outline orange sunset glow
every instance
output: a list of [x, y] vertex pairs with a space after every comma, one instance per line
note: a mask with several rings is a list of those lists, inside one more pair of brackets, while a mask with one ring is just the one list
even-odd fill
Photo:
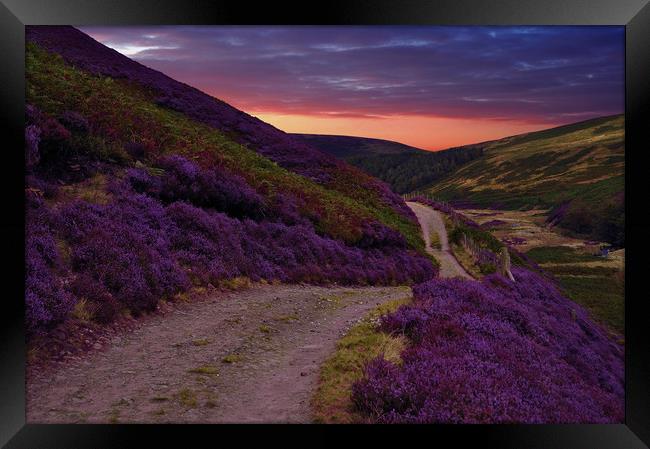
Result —
[[329, 117], [276, 113], [278, 112], [258, 113], [252, 112], [256, 117], [286, 132], [370, 137], [395, 141], [423, 149], [435, 151], [471, 143], [486, 141], [547, 128], [549, 124], [541, 124], [472, 119], [443, 118], [422, 116], [392, 116], [388, 118]]

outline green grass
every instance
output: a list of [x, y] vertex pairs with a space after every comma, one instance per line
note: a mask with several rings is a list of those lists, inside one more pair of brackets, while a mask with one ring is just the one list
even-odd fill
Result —
[[81, 298], [74, 306], [71, 312], [71, 316], [83, 322], [88, 323], [92, 321], [93, 317], [93, 313], [89, 308], [89, 304], [87, 298]]
[[466, 251], [462, 245], [452, 244], [451, 243], [450, 248], [454, 256], [458, 262], [463, 268], [469, 274], [476, 279], [480, 279], [483, 275], [470, 254]]
[[434, 231], [432, 231], [430, 235], [430, 243], [432, 248], [435, 249], [440, 250], [441, 248], [441, 244], [438, 232]]
[[558, 265], [544, 265], [543, 269], [551, 273], [556, 276], [576, 276], [607, 277], [616, 275], [619, 271], [616, 267], [591, 266], [564, 264], [560, 264]]
[[241, 355], [237, 354], [230, 354], [224, 357], [223, 357], [222, 361], [223, 363], [232, 364], [241, 361], [242, 359]]
[[401, 362], [400, 355], [406, 344], [404, 337], [396, 337], [377, 331], [375, 323], [379, 316], [395, 311], [400, 305], [409, 303], [412, 298], [406, 297], [384, 303], [373, 310], [358, 324], [351, 328], [346, 335], [337, 342], [335, 353], [321, 366], [318, 386], [311, 402], [315, 423], [348, 423], [363, 422], [362, 417], [355, 411], [350, 398], [352, 384], [362, 377], [365, 364], [372, 359], [382, 354], [386, 359], [397, 363]]
[[589, 310], [595, 319], [622, 336], [624, 333], [624, 283], [615, 275], [608, 276], [557, 276], [558, 281], [570, 299], [583, 306]]
[[215, 367], [210, 365], [204, 365], [199, 367], [198, 367], [188, 370], [189, 373], [200, 374], [212, 376], [217, 375], [219, 374], [219, 370]]
[[188, 408], [193, 408], [197, 406], [197, 397], [195, 392], [188, 388], [183, 388], [185, 389], [180, 390], [178, 394], [177, 393], [177, 398], [180, 404]]
[[529, 250], [526, 254], [536, 262], [539, 264], [550, 263], [571, 263], [597, 261], [601, 260], [599, 257], [581, 252], [573, 248], [564, 246], [556, 246], [552, 247], [539, 247]]
[[607, 328], [623, 336], [624, 331], [624, 272], [617, 267], [585, 265], [585, 262], [604, 261], [599, 257], [584, 253], [570, 247], [558, 246], [554, 247], [540, 247], [529, 250], [526, 254], [538, 263], [542, 264], [542, 269], [553, 275], [566, 295], [573, 301], [585, 307], [596, 321], [600, 322]]
[[460, 244], [462, 241], [464, 235], [465, 235], [483, 248], [488, 249], [497, 254], [501, 251], [504, 246], [505, 245], [491, 233], [485, 230], [468, 227], [461, 223], [458, 223], [451, 228], [450, 232], [448, 232], [448, 236], [450, 243]]
[[430, 187], [427, 191], [437, 199], [446, 201], [457, 200], [469, 201], [483, 207], [500, 207], [508, 209], [550, 209], [566, 201], [572, 201], [585, 209], [584, 216], [595, 224], [585, 231], [579, 230], [577, 223], [569, 218], [562, 218], [559, 225], [574, 232], [592, 236], [603, 232], [596, 224], [602, 222], [616, 224], [616, 214], [606, 211], [609, 203], [620, 204], [619, 196], [624, 190], [624, 115], [598, 118], [579, 123], [502, 139], [488, 143], [483, 156], [459, 167], [453, 172]]

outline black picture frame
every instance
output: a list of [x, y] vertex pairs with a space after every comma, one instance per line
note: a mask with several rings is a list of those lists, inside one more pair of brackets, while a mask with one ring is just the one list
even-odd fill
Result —
[[[263, 443], [332, 445], [347, 441], [353, 436], [363, 438], [365, 444], [383, 443], [393, 445], [417, 438], [430, 445], [513, 448], [643, 448], [650, 444], [650, 339], [644, 305], [647, 300], [643, 278], [650, 272], [648, 234], [650, 223], [643, 210], [647, 206], [648, 180], [650, 69], [650, 6], [647, 0], [504, 0], [497, 1], [463, 0], [430, 1], [426, 0], [354, 0], [296, 4], [237, 2], [230, 0], [185, 2], [161, 0], [2, 0], [0, 7], [0, 58], [1, 121], [3, 129], [3, 211], [0, 230], [4, 244], [2, 326], [0, 361], [0, 443], [9, 448], [44, 448], [161, 446], [196, 447], [202, 442], [214, 445], [227, 443], [226, 437], [236, 437], [238, 446], [260, 437]], [[626, 336], [626, 416], [624, 425], [543, 425], [315, 426], [109, 425], [25, 425], [25, 351], [23, 321], [24, 315], [24, 205], [24, 151], [24, 28], [26, 24], [115, 25], [178, 24], [384, 24], [475, 25], [624, 25], [626, 29], [626, 232], [627, 246], [625, 306]]]

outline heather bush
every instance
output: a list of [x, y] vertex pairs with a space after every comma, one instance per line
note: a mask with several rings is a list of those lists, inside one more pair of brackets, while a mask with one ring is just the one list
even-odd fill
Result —
[[202, 210], [186, 203], [174, 203], [168, 207], [168, 213], [174, 224], [170, 231], [170, 241], [174, 250], [184, 266], [191, 266], [193, 275], [205, 282], [213, 282], [217, 279], [246, 276], [254, 280], [264, 279], [291, 282], [358, 284], [406, 283], [416, 279], [425, 279], [436, 274], [430, 264], [425, 258], [413, 254], [408, 251], [370, 250], [365, 251], [348, 246], [338, 241], [318, 236], [310, 226], [300, 225], [293, 226], [265, 221], [258, 223], [251, 220], [240, 221], [219, 213]]
[[136, 160], [140, 160], [144, 159], [147, 154], [147, 148], [145, 144], [138, 142], [127, 142], [124, 147], [124, 149], [128, 155], [132, 158]]
[[146, 169], [140, 168], [130, 168], [125, 171], [125, 178], [129, 185], [137, 192], [146, 194], [153, 197], [159, 197], [162, 189], [162, 180], [160, 176], [155, 176], [149, 173]]
[[498, 219], [494, 219], [481, 224], [480, 227], [482, 229], [488, 230], [506, 225], [507, 225], [507, 222]]
[[163, 174], [158, 176], [152, 175], [144, 169], [128, 169], [127, 178], [136, 191], [145, 193], [158, 198], [167, 204], [176, 201], [187, 201], [199, 207], [216, 209], [237, 217], [244, 217], [261, 218], [264, 214], [266, 208], [263, 197], [247, 184], [243, 178], [218, 167], [203, 169], [196, 164], [180, 156], [170, 156], [159, 161], [157, 165], [163, 169]]
[[526, 239], [521, 237], [506, 237], [501, 240], [505, 243], [505, 244], [515, 246], [521, 245], [526, 243]]
[[[400, 198], [390, 192], [384, 185], [340, 161], [327, 162], [305, 156], [306, 169], [327, 172], [321, 185], [289, 171], [281, 164], [261, 156], [259, 148], [281, 138], [283, 133], [263, 123], [261, 127], [270, 129], [272, 136], [257, 133], [258, 127], [251, 135], [259, 144], [241, 142], [236, 126], [246, 114], [224, 105], [224, 111], [233, 112], [232, 120], [225, 117], [216, 130], [184, 113], [176, 113], [154, 105], [151, 96], [159, 91], [142, 79], [131, 79], [127, 73], [132, 69], [144, 76], [156, 73], [106, 48], [71, 27], [27, 27], [28, 100], [59, 118], [65, 110], [76, 110], [89, 120], [89, 133], [76, 133], [58, 154], [67, 158], [48, 171], [48, 176], [68, 182], [78, 182], [89, 175], [78, 176], [89, 166], [88, 161], [112, 165], [129, 165], [138, 160], [151, 167], [163, 154], [182, 154], [185, 158], [198, 160], [203, 168], [226, 166], [229, 173], [244, 175], [249, 185], [265, 197], [266, 207], [264, 217], [286, 221], [268, 208], [280, 191], [300, 200], [300, 214], [312, 222], [319, 233], [354, 244], [362, 235], [361, 228], [363, 222], [376, 220], [402, 233], [411, 247], [423, 247], [416, 219]], [[100, 65], [112, 61], [105, 76], [93, 76], [93, 60]], [[193, 89], [158, 74], [162, 79], [185, 92]], [[279, 149], [290, 157], [297, 157], [291, 145], [282, 143]], [[71, 166], [80, 166], [80, 171], [70, 171]], [[390, 196], [390, 200], [380, 198], [385, 193]], [[209, 102], [222, 103], [210, 97]], [[198, 96], [206, 96], [196, 90]]]
[[[301, 210], [306, 210], [305, 204], [304, 200], [288, 193], [282, 192], [277, 192], [271, 199], [268, 218], [273, 221], [280, 221], [287, 225], [308, 225], [310, 221], [306, 213], [302, 215]], [[313, 213], [310, 219], [314, 222], [319, 222], [321, 218]]]
[[364, 223], [362, 229], [362, 237], [355, 245], [361, 248], [401, 247], [407, 247], [407, 244], [404, 238], [399, 232], [388, 227], [376, 221]]
[[25, 129], [25, 159], [27, 168], [30, 168], [35, 165], [40, 161], [39, 146], [41, 132], [39, 128], [35, 125], [28, 125]]
[[69, 130], [82, 133], [88, 131], [89, 127], [88, 120], [76, 111], [66, 110], [61, 115], [59, 118], [59, 122]]
[[65, 290], [65, 282], [66, 274], [62, 264], [53, 234], [48, 224], [47, 211], [42, 207], [28, 208], [27, 219], [29, 224], [26, 229], [25, 242], [25, 303], [26, 325], [28, 333], [32, 333], [44, 331], [60, 321], [67, 315], [74, 305], [74, 299], [70, 293]]
[[165, 170], [162, 180], [160, 196], [163, 201], [168, 203], [179, 200], [188, 201], [197, 206], [211, 208], [225, 212], [237, 217], [246, 217], [260, 218], [264, 213], [265, 205], [262, 197], [240, 176], [228, 172], [223, 167], [215, 166], [208, 169], [204, 169], [180, 156], [170, 156], [159, 161], [158, 165]]
[[622, 348], [608, 338], [607, 333], [590, 319], [582, 308], [563, 297], [551, 282], [527, 270], [513, 268], [515, 283], [499, 275], [486, 276], [482, 282], [453, 279], [434, 279], [414, 287], [414, 302], [383, 318], [381, 326], [384, 331], [405, 334], [412, 344], [402, 355], [403, 363], [398, 366], [379, 358], [366, 367], [364, 378], [353, 386], [353, 401], [359, 409], [378, 422], [437, 423], [618, 423], [623, 421], [624, 376]]
[[67, 140], [71, 137], [70, 131], [65, 128], [59, 121], [52, 117], [47, 117], [44, 121], [40, 123], [41, 135], [42, 141], [54, 144]]
[[102, 324], [110, 323], [116, 316], [120, 309], [120, 305], [115, 298], [111, 295], [103, 284], [86, 273], [77, 276], [70, 286], [70, 291], [77, 298], [77, 302], [85, 300], [87, 309], [93, 320]]
[[[199, 207], [186, 201], [176, 201], [166, 204], [154, 197], [135, 190], [140, 177], [149, 186], [150, 176], [142, 170], [129, 170], [125, 182], [114, 180], [108, 186], [112, 200], [106, 204], [92, 204], [78, 199], [61, 205], [42, 215], [42, 203], [36, 204], [43, 221], [69, 249], [65, 267], [71, 280], [64, 289], [62, 279], [54, 268], [59, 262], [51, 239], [40, 254], [48, 255], [43, 262], [34, 262], [45, 281], [34, 281], [32, 276], [25, 279], [31, 293], [26, 299], [28, 305], [45, 318], [32, 319], [34, 328], [63, 320], [75, 302], [83, 299], [95, 320], [104, 323], [112, 319], [120, 308], [125, 307], [136, 313], [154, 309], [160, 299], [188, 289], [192, 283], [220, 285], [224, 281], [241, 277], [257, 280], [353, 285], [384, 285], [420, 282], [435, 276], [436, 272], [429, 260], [401, 246], [400, 239], [377, 227], [374, 237], [383, 243], [381, 247], [358, 248], [317, 234], [310, 223], [292, 225], [264, 220], [239, 219], [213, 209]], [[62, 286], [59, 290], [46, 291], [40, 287], [46, 283]], [[27, 229], [33, 225], [30, 218]]]
[[26, 148], [26, 168], [31, 171], [36, 170], [36, 166], [43, 167], [48, 167], [65, 159], [63, 156], [68, 150], [67, 146], [72, 136], [71, 132], [56, 119], [42, 112], [36, 107], [32, 105], [27, 105], [26, 110], [25, 140]]
[[59, 189], [57, 185], [51, 182], [31, 174], [25, 176], [26, 192], [26, 204], [28, 208], [41, 206], [43, 198], [48, 199], [54, 198], [57, 194]]
[[483, 249], [479, 249], [478, 253], [475, 256], [477, 266], [478, 265], [479, 269], [482, 274], [490, 274], [495, 272], [499, 263], [497, 255], [493, 252], [489, 250]]
[[187, 203], [176, 202], [170, 205], [165, 212], [170, 221], [165, 230], [170, 243], [170, 248], [182, 266], [186, 267], [193, 278], [204, 283], [211, 282], [217, 285], [218, 279], [228, 279], [248, 274], [245, 255], [241, 247], [241, 229], [237, 226], [238, 222], [224, 214], [211, 212], [195, 207]]
[[[166, 203], [177, 201], [186, 201], [198, 207], [214, 209], [235, 217], [248, 217], [258, 220], [263, 218], [276, 219], [288, 224], [297, 224], [308, 225], [309, 221], [300, 215], [296, 197], [281, 193], [276, 196], [276, 203], [279, 207], [275, 210], [268, 208], [263, 197], [247, 184], [243, 178], [218, 167], [204, 169], [197, 164], [180, 156], [174, 155], [159, 160], [156, 165], [163, 169], [163, 174], [158, 176], [152, 175], [144, 169], [127, 169], [127, 178], [134, 190], [159, 198]], [[400, 233], [376, 221], [365, 221], [361, 228], [361, 238], [354, 244], [360, 248], [407, 247], [407, 242]], [[321, 217], [311, 216], [312, 222], [317, 223]]]
[[101, 283], [114, 298], [135, 312], [153, 309], [160, 298], [171, 295], [188, 286], [188, 280], [170, 253], [169, 245], [162, 231], [165, 218], [164, 207], [143, 195], [120, 196], [116, 201], [103, 206], [77, 201], [64, 206], [58, 211], [57, 225], [65, 239], [72, 244], [71, 267], [77, 273], [84, 274]]

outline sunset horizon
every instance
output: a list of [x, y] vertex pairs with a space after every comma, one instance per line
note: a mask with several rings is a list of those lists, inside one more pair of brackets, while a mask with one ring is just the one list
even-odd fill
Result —
[[354, 136], [390, 140], [425, 150], [436, 151], [536, 131], [623, 112], [623, 30], [617, 27], [285, 27], [155, 26], [151, 27], [81, 27], [94, 39], [139, 62], [199, 89], [288, 133]]

